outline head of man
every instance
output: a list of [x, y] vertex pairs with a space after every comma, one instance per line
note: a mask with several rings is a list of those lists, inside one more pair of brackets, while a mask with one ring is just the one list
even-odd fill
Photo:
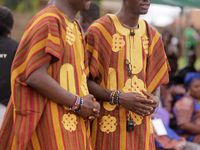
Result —
[[147, 13], [150, 6], [151, 0], [123, 0], [122, 6], [127, 10], [132, 13], [136, 15], [145, 14]]
[[4, 6], [0, 6], [0, 35], [5, 36], [6, 36], [10, 34], [13, 27], [14, 21], [12, 12], [6, 7]]
[[80, 14], [80, 20], [79, 20], [82, 27], [85, 32], [86, 32], [89, 27], [92, 23], [94, 21], [100, 17], [100, 11], [99, 7], [95, 2], [91, 2], [90, 5], [89, 10], [85, 11], [81, 11]]
[[52, 0], [52, 2], [51, 3], [57, 7], [63, 12], [65, 13], [66, 12], [70, 12], [70, 14], [75, 14], [79, 11], [84, 11], [89, 9], [90, 5], [90, 0]]
[[90, 0], [62, 0], [64, 1], [68, 1], [69, 3], [72, 7], [73, 8], [78, 11], [85, 11], [89, 9], [90, 5]]

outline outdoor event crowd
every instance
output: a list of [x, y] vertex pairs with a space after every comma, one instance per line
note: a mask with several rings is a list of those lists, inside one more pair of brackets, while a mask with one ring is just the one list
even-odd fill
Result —
[[[146, 14], [150, 4], [150, 0], [122, 0], [121, 9], [115, 14], [106, 14], [100, 18], [100, 9], [97, 3], [86, 0], [50, 0], [45, 8], [37, 14], [29, 23], [19, 44], [10, 37], [14, 22], [13, 14], [10, 9], [4, 6], [0, 6], [0, 131], [0, 150], [15, 149], [21, 150], [25, 149], [46, 150], [54, 149], [65, 150], [119, 150], [164, 150], [200, 150], [200, 72], [195, 67], [197, 47], [200, 37], [196, 29], [191, 24], [184, 30], [185, 42], [184, 47], [175, 40], [172, 30], [167, 28], [160, 34], [145, 21], [139, 18], [140, 14]], [[187, 61], [187, 65], [181, 69], [177, 61], [181, 56], [181, 49], [185, 49], [184, 56]], [[74, 19], [79, 11], [78, 21]]]

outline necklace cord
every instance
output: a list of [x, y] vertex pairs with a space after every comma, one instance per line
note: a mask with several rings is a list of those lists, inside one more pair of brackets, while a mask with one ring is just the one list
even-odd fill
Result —
[[70, 19], [67, 15], [63, 13], [67, 20], [68, 20], [73, 23], [75, 20]]
[[138, 29], [138, 25], [137, 25], [133, 27], [131, 27], [123, 23], [120, 23], [125, 27], [131, 29]]

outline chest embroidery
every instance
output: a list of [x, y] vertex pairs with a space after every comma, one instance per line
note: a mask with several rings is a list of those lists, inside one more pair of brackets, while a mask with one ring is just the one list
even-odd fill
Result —
[[[132, 92], [136, 92], [141, 94], [142, 95], [143, 95], [142, 90], [145, 90], [144, 86], [144, 82], [140, 79], [137, 78], [137, 76], [134, 76], [132, 79], [128, 79], [125, 84], [125, 87], [121, 90], [125, 93]], [[143, 117], [136, 114], [132, 112], [131, 111], [131, 115], [133, 122], [134, 120], [134, 126], [136, 125], [140, 125], [142, 123]], [[130, 117], [130, 113], [129, 116], [127, 117]]]
[[132, 122], [133, 120], [134, 122], [134, 126], [139, 125], [142, 123], [143, 117], [136, 114], [132, 112], [129, 114], [128, 113], [128, 117], [129, 119], [131, 115]]
[[146, 35], [142, 37], [143, 45], [144, 50], [147, 55], [148, 53], [149, 43], [149, 39]]
[[98, 124], [100, 124], [100, 128], [102, 132], [111, 133], [109, 132], [114, 132], [116, 129], [117, 123], [116, 122], [116, 118], [109, 115], [107, 116], [103, 116], [100, 123]]
[[73, 30], [71, 28], [67, 27], [66, 30], [67, 30], [66, 35], [66, 41], [70, 44], [68, 45], [72, 45], [73, 44], [75, 40], [75, 35], [74, 37]]
[[114, 34], [113, 37], [112, 44], [112, 48], [113, 52], [119, 52], [117, 51], [122, 50], [123, 46], [124, 48], [125, 42], [122, 37], [121, 38], [119, 34]]
[[68, 113], [68, 114], [63, 115], [62, 123], [65, 129], [71, 132], [76, 130], [76, 127], [78, 123], [77, 121], [77, 117], [73, 114]]

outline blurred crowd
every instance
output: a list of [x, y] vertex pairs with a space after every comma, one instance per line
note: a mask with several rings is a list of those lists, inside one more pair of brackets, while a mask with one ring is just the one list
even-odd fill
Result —
[[[200, 75], [199, 70], [196, 70], [194, 65], [196, 61], [197, 44], [199, 41], [199, 35], [192, 25], [185, 29], [184, 34], [186, 42], [184, 46], [185, 50], [185, 55], [187, 62], [187, 66], [179, 70], [178, 69], [178, 60], [180, 57], [181, 48], [180, 43], [173, 37], [173, 33], [168, 29], [164, 30], [162, 34], [162, 38], [164, 45], [165, 50], [168, 61], [171, 68], [171, 72], [169, 72], [170, 82], [166, 85], [161, 85], [161, 91], [160, 106], [157, 111], [152, 118], [158, 118], [162, 120], [165, 127], [167, 131], [167, 135], [159, 136], [155, 133], [155, 138], [157, 149], [161, 148], [164, 149], [188, 149], [199, 149], [200, 139], [200, 127], [199, 129], [200, 121]], [[197, 148], [194, 148], [196, 144]]]

